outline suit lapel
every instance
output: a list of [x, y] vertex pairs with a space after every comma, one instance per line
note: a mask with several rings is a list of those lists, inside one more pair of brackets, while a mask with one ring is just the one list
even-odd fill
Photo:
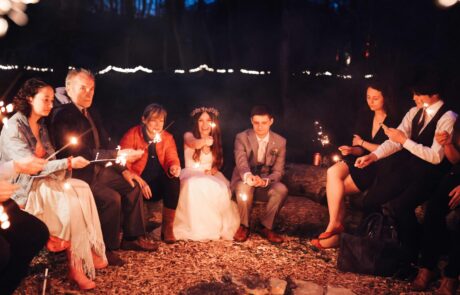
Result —
[[253, 153], [253, 157], [251, 165], [253, 166], [257, 165], [258, 147], [258, 143], [255, 132], [251, 129], [248, 133], [248, 139], [251, 149]]
[[271, 152], [275, 145], [274, 137], [271, 131], [269, 133], [269, 139], [266, 150], [265, 161], [265, 165], [270, 166], [272, 165], [272, 160], [273, 156]]

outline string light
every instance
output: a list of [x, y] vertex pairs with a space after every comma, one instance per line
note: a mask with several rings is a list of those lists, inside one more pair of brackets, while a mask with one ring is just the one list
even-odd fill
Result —
[[[155, 70], [139, 65], [133, 68], [123, 68], [111, 65], [109, 65], [103, 69], [95, 72], [96, 74], [101, 75], [105, 74], [111, 71], [128, 74], [136, 73], [140, 71], [149, 74], [156, 73], [160, 73], [163, 71]], [[188, 70], [180, 69], [175, 69], [173, 73], [177, 74], [196, 73], [201, 71], [205, 71], [213, 73], [224, 74], [232, 74], [236, 71], [233, 69], [215, 69], [204, 64], [197, 67]], [[354, 77], [351, 75], [339, 74], [334, 74], [329, 71], [313, 73], [309, 70], [304, 70], [299, 73], [306, 75], [313, 75], [318, 77], [321, 76], [335, 77], [343, 79], [351, 79]], [[255, 75], [270, 75], [272, 71], [264, 71], [250, 70], [242, 68], [238, 71], [242, 74]], [[54, 72], [54, 68], [41, 68], [28, 65], [21, 68], [28, 71], [45, 72]], [[18, 70], [20, 67], [17, 65], [0, 65], [0, 70]], [[373, 74], [365, 74], [363, 78], [368, 79], [375, 77]], [[70, 65], [67, 69], [72, 70], [77, 69]], [[291, 74], [295, 76], [296, 72]]]
[[140, 65], [134, 68], [122, 68], [110, 65], [97, 73], [101, 75], [112, 71], [113, 71], [121, 73], [135, 73], [139, 71], [141, 71], [147, 73], [151, 73], [154, 71], [150, 69], [142, 66]]

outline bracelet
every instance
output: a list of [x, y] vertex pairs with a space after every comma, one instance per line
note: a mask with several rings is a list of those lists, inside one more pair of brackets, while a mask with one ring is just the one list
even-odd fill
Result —
[[67, 158], [67, 169], [68, 171], [72, 171], [72, 159], [73, 157], [71, 156]]

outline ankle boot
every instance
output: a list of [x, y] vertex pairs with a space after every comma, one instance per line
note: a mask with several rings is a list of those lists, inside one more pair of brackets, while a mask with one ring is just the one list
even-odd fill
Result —
[[105, 256], [101, 256], [97, 255], [92, 249], [91, 253], [92, 251], [93, 262], [95, 269], [102, 269], [108, 266], [108, 261], [103, 257]]
[[456, 294], [456, 292], [458, 285], [458, 280], [457, 278], [453, 278], [443, 277], [441, 280], [440, 287], [436, 290], [435, 294], [440, 295], [452, 295]]
[[162, 229], [161, 236], [165, 243], [170, 244], [174, 243], [176, 240], [174, 235], [173, 228], [174, 220], [176, 211], [172, 209], [169, 209], [164, 207], [163, 209], [162, 224]]
[[77, 283], [77, 284], [81, 290], [87, 290], [94, 289], [96, 286], [95, 282], [88, 278], [83, 271], [81, 259], [77, 259], [73, 258], [70, 250], [67, 251], [67, 252], [69, 267], [69, 279], [70, 279]]

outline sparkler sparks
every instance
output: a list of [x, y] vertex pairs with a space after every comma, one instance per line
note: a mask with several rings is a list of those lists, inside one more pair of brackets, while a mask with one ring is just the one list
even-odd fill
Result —
[[319, 122], [320, 121], [315, 121], [314, 124], [315, 131], [317, 135], [317, 141], [320, 142], [323, 147], [329, 145], [330, 143], [328, 135], [324, 132], [323, 128]]
[[5, 229], [9, 228], [10, 224], [9, 217], [4, 208], [1, 204], [0, 207], [0, 223], [1, 223], [0, 227], [3, 229]]

